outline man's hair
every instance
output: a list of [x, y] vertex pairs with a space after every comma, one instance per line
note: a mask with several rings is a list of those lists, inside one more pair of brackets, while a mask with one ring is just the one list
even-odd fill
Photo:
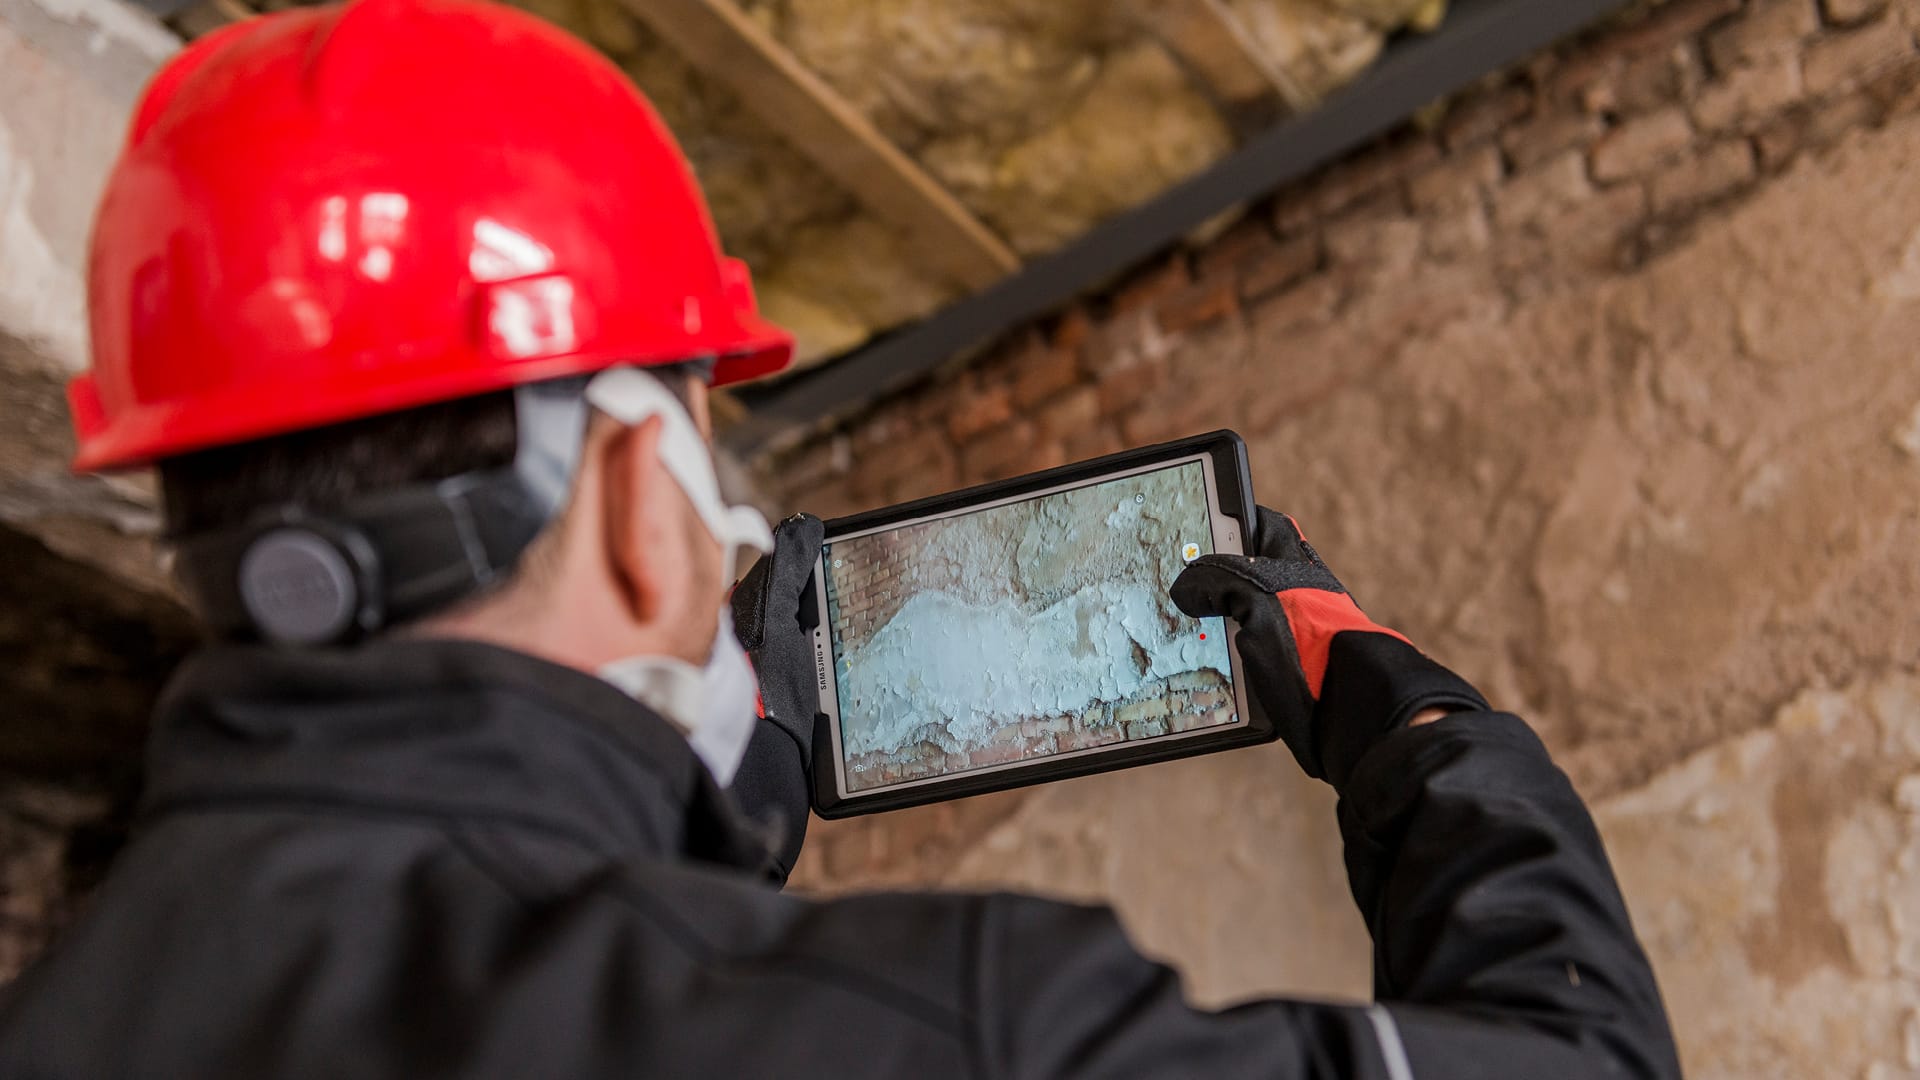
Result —
[[[429, 484], [468, 472], [505, 467], [512, 462], [518, 441], [513, 391], [500, 391], [169, 458], [158, 465], [167, 532], [176, 537], [241, 525], [267, 508], [294, 503], [316, 512], [336, 511], [359, 498], [417, 484]], [[648, 367], [683, 404], [687, 404], [688, 376], [702, 377], [710, 372], [710, 361]]]

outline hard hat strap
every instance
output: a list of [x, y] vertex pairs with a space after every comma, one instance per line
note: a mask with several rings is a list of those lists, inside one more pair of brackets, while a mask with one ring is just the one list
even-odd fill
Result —
[[349, 641], [445, 606], [502, 580], [565, 502], [580, 456], [588, 407], [583, 397], [586, 377], [523, 385], [514, 390], [517, 432], [515, 460], [506, 468], [475, 472], [365, 497], [320, 514], [292, 502], [267, 509], [242, 526], [184, 537], [176, 545], [177, 574], [204, 621], [219, 635], [316, 646]]

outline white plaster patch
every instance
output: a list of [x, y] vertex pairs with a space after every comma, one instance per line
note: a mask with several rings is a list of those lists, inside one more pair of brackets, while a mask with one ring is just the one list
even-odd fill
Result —
[[[1208, 668], [1230, 675], [1223, 634], [1203, 643], [1189, 626], [1170, 628], [1163, 617], [1164, 593], [1146, 584], [1107, 581], [1030, 615], [1010, 600], [975, 606], [942, 591], [916, 595], [864, 646], [842, 660], [842, 693], [850, 708], [844, 729], [848, 753], [890, 752], [914, 741], [929, 723], [941, 725], [957, 746], [985, 744], [1006, 720], [1075, 713], [1096, 702], [1124, 699], [1154, 681]], [[1083, 643], [1063, 651], [1061, 642]]]

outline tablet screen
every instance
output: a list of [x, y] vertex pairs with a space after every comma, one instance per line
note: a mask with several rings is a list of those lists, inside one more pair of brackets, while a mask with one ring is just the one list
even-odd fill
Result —
[[855, 793], [1167, 737], [1238, 723], [1225, 625], [1220, 619], [1193, 620], [1174, 607], [1167, 590], [1186, 562], [1214, 550], [1209, 474], [1198, 458], [835, 540], [823, 550], [825, 590], [838, 739], [845, 793]]

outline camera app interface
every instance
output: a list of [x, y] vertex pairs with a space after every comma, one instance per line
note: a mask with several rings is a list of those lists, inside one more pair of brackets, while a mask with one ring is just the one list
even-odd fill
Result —
[[823, 552], [847, 789], [854, 792], [1237, 722], [1223, 620], [1187, 618], [1173, 605], [1167, 590], [1185, 564], [1213, 550], [1203, 466], [1191, 462], [1077, 489], [832, 543]]

